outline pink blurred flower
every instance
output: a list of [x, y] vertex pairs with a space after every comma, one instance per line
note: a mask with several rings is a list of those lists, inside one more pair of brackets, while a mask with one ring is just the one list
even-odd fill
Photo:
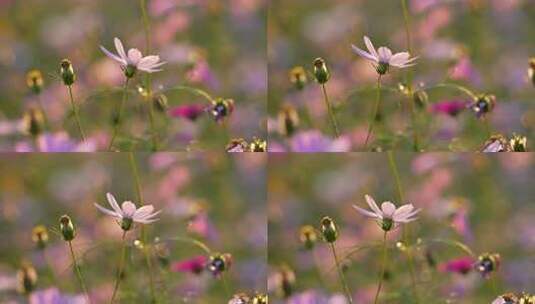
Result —
[[188, 224], [187, 228], [188, 232], [196, 234], [204, 238], [213, 240], [217, 238], [216, 234], [216, 230], [209, 218], [206, 212], [200, 212], [192, 217]]
[[172, 263], [170, 267], [172, 272], [183, 272], [196, 274], [200, 274], [205, 268], [208, 261], [207, 257], [202, 255], [194, 257], [185, 260]]
[[463, 274], [463, 275], [469, 273], [473, 268], [474, 262], [475, 264], [475, 259], [469, 256], [465, 256], [467, 257], [464, 257], [453, 259], [449, 261], [439, 264], [438, 269], [442, 272], [449, 272]]
[[36, 145], [30, 144], [32, 143], [26, 141], [18, 143], [15, 147], [15, 151], [20, 152], [94, 152], [96, 149], [96, 145], [92, 139], [88, 139], [84, 142], [80, 143], [73, 141], [66, 132], [59, 132], [57, 133], [46, 133], [39, 135], [36, 141]]
[[351, 145], [350, 141], [347, 137], [343, 136], [338, 139], [333, 140], [325, 136], [315, 129], [310, 131], [303, 131], [298, 133], [290, 139], [290, 144], [291, 150], [295, 152], [345, 152], [349, 151]]
[[203, 84], [208, 86], [212, 88], [217, 88], [219, 84], [207, 61], [205, 60], [199, 60], [195, 62], [193, 67], [187, 72], [186, 77], [190, 82], [197, 84]]
[[444, 100], [433, 104], [431, 108], [432, 113], [445, 114], [454, 117], [458, 115], [460, 113], [467, 108], [469, 102], [465, 100], [459, 100], [456, 99], [452, 100]]
[[206, 112], [206, 106], [202, 104], [190, 104], [186, 105], [182, 105], [174, 107], [169, 110], [169, 112], [172, 117], [179, 118], [185, 118], [189, 120], [194, 121], [201, 115]]
[[469, 57], [465, 56], [460, 58], [458, 62], [449, 70], [449, 77], [454, 80], [461, 80], [470, 82], [477, 85], [481, 82], [481, 77], [478, 71], [474, 67]]

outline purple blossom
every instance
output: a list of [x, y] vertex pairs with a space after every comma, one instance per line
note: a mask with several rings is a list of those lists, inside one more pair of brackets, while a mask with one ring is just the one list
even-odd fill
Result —
[[453, 99], [455, 100], [446, 100], [438, 102], [433, 104], [431, 110], [433, 113], [437, 113], [446, 114], [453, 117], [457, 116], [460, 113], [465, 109], [466, 109], [469, 102], [465, 100], [459, 100]]
[[172, 117], [181, 118], [185, 118], [191, 121], [195, 121], [198, 117], [204, 113], [207, 107], [201, 104], [190, 104], [188, 105], [181, 105], [173, 108], [169, 110], [169, 112]]
[[333, 140], [325, 136], [318, 131], [314, 130], [309, 131], [304, 131], [297, 134], [293, 137], [290, 142], [291, 150], [295, 152], [346, 152], [350, 150], [351, 146], [349, 139], [343, 136], [339, 139]]

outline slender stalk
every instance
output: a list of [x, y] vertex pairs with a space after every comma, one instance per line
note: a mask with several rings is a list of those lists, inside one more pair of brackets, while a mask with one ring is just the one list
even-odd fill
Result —
[[41, 96], [40, 94], [36, 94], [37, 103], [40, 111], [42, 112], [44, 120], [45, 126], [48, 130], [50, 128], [49, 121], [43, 105]]
[[230, 290], [228, 284], [227, 277], [226, 273], [223, 273], [222, 275], [222, 279], [226, 295], [227, 298], [230, 298], [231, 296]]
[[[414, 151], [419, 151], [419, 139], [416, 113], [414, 105], [414, 101], [412, 97], [413, 90], [412, 83], [412, 69], [406, 69], [406, 81], [409, 93], [408, 96], [409, 109], [411, 118], [411, 122], [413, 130]], [[404, 24], [406, 35], [406, 40], [407, 48], [408, 52], [412, 55], [412, 44], [410, 26], [410, 16], [406, 0], [401, 0], [402, 9], [403, 13], [404, 20]]]
[[76, 274], [83, 292], [85, 297], [86, 297], [87, 303], [91, 303], [88, 292], [87, 291], [86, 285], [84, 280], [74, 252], [71, 241], [68, 241], [68, 243], [71, 255], [73, 261], [73, 265], [75, 269]]
[[377, 81], [377, 96], [374, 110], [370, 119], [370, 121], [366, 137], [365, 144], [365, 151], [367, 148], [369, 139], [373, 130], [374, 125], [376, 120], [376, 118], [379, 112], [381, 97], [381, 76], [383, 75], [379, 75]]
[[336, 139], [337, 138], [340, 136], [338, 126], [334, 113], [333, 113], [331, 104], [329, 100], [325, 84], [322, 84], [322, 91], [324, 96], [324, 100], [327, 108], [330, 119], [331, 124], [333, 128], [335, 135]]
[[384, 232], [383, 241], [383, 249], [382, 264], [381, 269], [378, 286], [377, 290], [375, 295], [374, 304], [378, 304], [377, 303], [382, 286], [386, 269], [387, 257], [387, 244], [386, 246], [387, 240], [387, 231]]
[[[387, 154], [391, 171], [395, 181], [398, 195], [398, 198], [400, 203], [404, 202], [404, 194], [398, 170], [396, 161], [392, 151], [388, 151]], [[418, 303], [419, 299], [416, 285], [416, 278], [412, 253], [412, 251], [409, 247], [409, 249], [405, 251], [407, 256], [409, 266], [409, 270], [411, 278], [412, 288], [416, 303]], [[409, 243], [409, 234], [408, 225], [403, 225], [402, 230], [402, 235], [404, 243], [408, 245]]]
[[70, 101], [72, 109], [74, 115], [78, 130], [82, 139], [82, 141], [85, 141], [85, 135], [81, 125], [81, 122], [79, 116], [77, 107], [74, 101], [73, 95], [72, 92], [72, 88], [69, 84], [68, 89], [69, 94], [70, 98]]
[[484, 117], [483, 120], [483, 124], [484, 122], [485, 129], [487, 136], [487, 138], [490, 138], [492, 134], [490, 124], [488, 117]]
[[[154, 115], [151, 100], [152, 96], [151, 73], [145, 73], [145, 85], [147, 93], [146, 101], [148, 105], [148, 115], [150, 127], [151, 138], [152, 142], [153, 150], [158, 151], [158, 140], [156, 128], [154, 120]], [[151, 49], [151, 36], [150, 21], [149, 17], [147, 13], [146, 4], [146, 0], [140, 0], [140, 7], [142, 15], [144, 31], [145, 36], [146, 40], [145, 52], [150, 55]]]
[[110, 303], [114, 303], [115, 299], [119, 286], [124, 269], [125, 265], [126, 253], [126, 241], [125, 239], [127, 231], [125, 230], [122, 235], [122, 244], [121, 255], [116, 275], [116, 279], [115, 283], [114, 288], [110, 302]]
[[118, 134], [119, 128], [122, 122], [122, 114], [125, 102], [126, 102], [128, 94], [127, 91], [129, 80], [127, 76], [123, 89], [123, 96], [117, 110], [117, 116], [114, 120], [114, 128], [113, 133], [108, 146], [108, 150], [111, 151], [112, 148], [116, 137]]
[[339, 277], [345, 293], [347, 299], [350, 304], [354, 303], [353, 302], [352, 298], [351, 293], [345, 279], [345, 277], [341, 268], [340, 265], [336, 251], [334, 244], [335, 243], [329, 243], [330, 245], [335, 262]]
[[[144, 255], [146, 265], [149, 271], [150, 291], [153, 304], [156, 303], [153, 269], [152, 261], [150, 257], [149, 246], [146, 246], [146, 229], [145, 225], [141, 225], [141, 240], [144, 245], [142, 251]], [[137, 167], [135, 160], [134, 152], [129, 152], [128, 155], [129, 159], [129, 163], [132, 171], [132, 175], [134, 176], [134, 180], [138, 201], [142, 204], [144, 203], [139, 175]]]

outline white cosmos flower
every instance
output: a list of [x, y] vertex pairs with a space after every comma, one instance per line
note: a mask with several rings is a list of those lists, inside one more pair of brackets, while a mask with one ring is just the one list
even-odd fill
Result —
[[359, 55], [377, 64], [376, 68], [378, 73], [383, 74], [387, 72], [389, 66], [394, 66], [400, 68], [404, 68], [409, 67], [415, 65], [414, 61], [417, 57], [410, 58], [410, 54], [407, 52], [400, 52], [392, 55], [392, 51], [386, 47], [379, 47], [377, 51], [374, 47], [370, 39], [366, 36], [364, 36], [364, 41], [367, 48], [368, 52], [365, 51], [359, 48], [352, 44], [352, 49]]
[[124, 201], [120, 207], [113, 195], [107, 192], [106, 196], [109, 203], [113, 210], [107, 209], [103, 207], [96, 203], [94, 205], [101, 211], [106, 214], [121, 220], [121, 225], [126, 222], [128, 228], [124, 230], [129, 230], [132, 221], [144, 224], [149, 224], [159, 220], [156, 216], [161, 213], [161, 210], [153, 213], [154, 209], [153, 205], [146, 205], [139, 208], [136, 208], [135, 204], [130, 201]]
[[126, 72], [129, 68], [133, 70], [132, 75], [135, 70], [139, 70], [144, 71], [150, 73], [161, 71], [163, 70], [159, 68], [167, 62], [160, 62], [159, 56], [151, 55], [143, 57], [141, 52], [138, 49], [134, 48], [129, 49], [127, 54], [125, 51], [122, 43], [120, 39], [114, 38], [115, 47], [118, 55], [112, 53], [102, 46], [99, 47], [108, 57], [120, 63], [122, 67]]
[[380, 209], [375, 202], [373, 198], [366, 194], [365, 197], [366, 201], [372, 211], [369, 211], [354, 205], [353, 206], [358, 212], [364, 215], [369, 217], [378, 219], [381, 223], [383, 230], [388, 231], [394, 226], [398, 225], [402, 223], [408, 223], [413, 221], [417, 219], [417, 217], [413, 217], [421, 211], [421, 209], [415, 209], [412, 204], [407, 204], [400, 207], [396, 209], [396, 206], [392, 203], [387, 201], [382, 203]]

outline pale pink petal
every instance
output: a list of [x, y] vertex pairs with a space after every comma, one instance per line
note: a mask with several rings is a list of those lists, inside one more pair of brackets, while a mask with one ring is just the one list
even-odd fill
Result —
[[365, 198], [367, 203], [374, 212], [375, 213], [379, 215], [381, 215], [383, 214], [381, 210], [380, 210], [378, 206], [372, 197], [368, 195], [365, 195]]
[[154, 210], [154, 209], [153, 205], [145, 205], [136, 210], [133, 216], [134, 221], [135, 220], [138, 219], [142, 219], [146, 217], [151, 214]]
[[359, 48], [354, 45], [351, 45], [352, 48], [354, 52], [355, 52], [362, 57], [363, 57], [369, 60], [377, 62], [377, 61], [376, 57], [375, 57], [369, 53]]
[[114, 43], [117, 51], [120, 57], [125, 61], [127, 61], [127, 57], [122, 43], [120, 39], [116, 37], [114, 39]]
[[387, 201], [382, 203], [381, 207], [384, 217], [391, 218], [396, 210], [396, 208], [394, 204], [390, 202]]
[[366, 216], [374, 218], [381, 218], [381, 216], [372, 212], [359, 207], [355, 205], [353, 205], [353, 208], [360, 213]]
[[106, 195], [108, 202], [113, 209], [119, 214], [123, 213], [122, 212], [122, 210], [119, 206], [119, 205], [114, 197], [111, 193], [106, 193]]
[[157, 221], [160, 219], [140, 219], [142, 220], [137, 220], [137, 222], [144, 224], [149, 224]]
[[380, 47], [378, 50], [378, 54], [379, 62], [389, 63], [387, 62], [389, 62], [391, 57], [392, 57], [392, 53], [390, 49], [386, 47]]
[[136, 211], [136, 207], [135, 204], [130, 201], [126, 201], [122, 203], [123, 216], [125, 217], [132, 218]]
[[402, 52], [394, 54], [390, 59], [390, 61], [389, 63], [394, 66], [401, 65], [405, 64], [408, 60], [410, 56], [408, 52]]
[[126, 65], [126, 61], [123, 60], [123, 59], [116, 55], [110, 52], [102, 46], [100, 46], [100, 48], [106, 55], [107, 56], [112, 59], [119, 62], [120, 63], [124, 65]]
[[128, 62], [133, 65], [137, 66], [142, 57], [142, 53], [137, 49], [135, 48], [133, 48], [128, 51]]
[[376, 50], [375, 49], [370, 39], [366, 36], [364, 36], [364, 41], [367, 48], [371, 55], [377, 58], [379, 57]]
[[412, 204], [407, 204], [398, 208], [394, 213], [393, 217], [394, 221], [396, 218], [402, 218], [404, 217], [412, 211], [413, 211], [414, 207]]
[[106, 214], [114, 217], [121, 218], [121, 215], [111, 210], [105, 208], [95, 203], [94, 202], [95, 207], [101, 211], [102, 212]]

